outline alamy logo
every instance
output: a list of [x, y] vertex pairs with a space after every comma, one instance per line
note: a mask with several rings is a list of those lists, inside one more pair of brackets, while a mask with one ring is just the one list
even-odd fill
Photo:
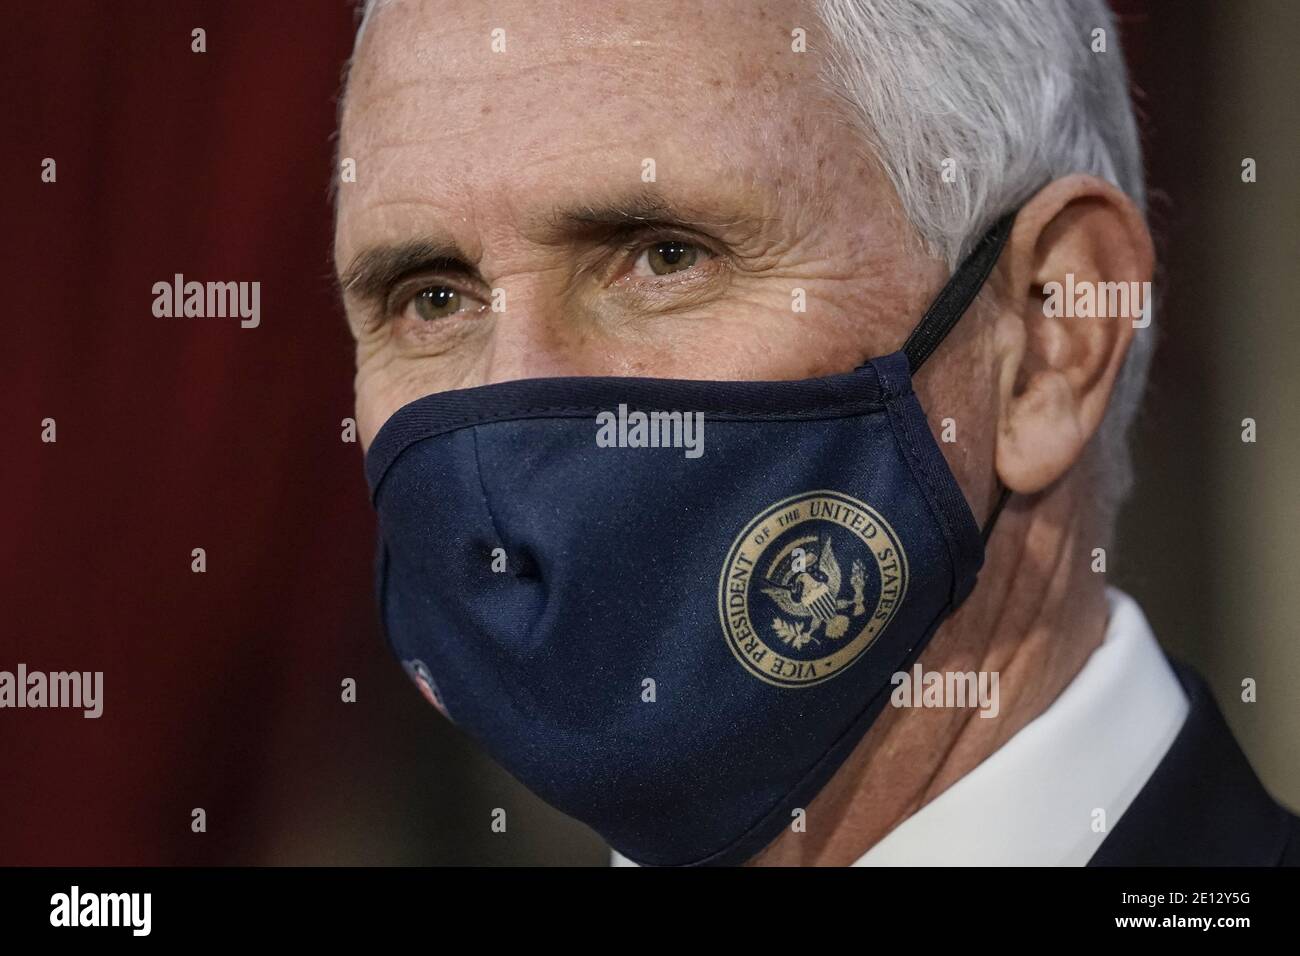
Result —
[[1043, 315], [1049, 318], [1130, 318], [1134, 328], [1145, 328], [1151, 324], [1152, 282], [1095, 282], [1087, 280], [1077, 281], [1073, 273], [1067, 273], [1064, 283], [1053, 281], [1044, 284]]
[[702, 412], [629, 411], [627, 404], [619, 404], [617, 412], [603, 411], [596, 416], [597, 426], [596, 447], [641, 448], [684, 448], [686, 458], [699, 458], [703, 454], [704, 440], [704, 416]]
[[0, 670], [0, 708], [62, 708], [83, 709], [84, 718], [97, 718], [102, 715], [103, 707], [102, 689], [103, 672], [54, 672], [28, 671], [25, 663], [18, 663], [16, 673]]
[[911, 673], [901, 671], [893, 674], [890, 681], [894, 688], [891, 694], [891, 703], [894, 707], [937, 708], [964, 708], [979, 706], [979, 715], [983, 718], [995, 718], [1000, 711], [999, 692], [999, 671], [962, 671], [924, 671], [921, 664], [917, 661]]
[[56, 927], [131, 927], [133, 936], [148, 936], [151, 931], [151, 893], [82, 893], [77, 885], [73, 885], [68, 893], [57, 893], [51, 896], [50, 925]]
[[152, 290], [154, 295], [153, 314], [157, 317], [198, 317], [216, 318], [239, 317], [241, 328], [257, 328], [260, 323], [260, 282], [211, 282], [185, 281], [182, 274], [176, 273], [172, 283], [161, 281], [154, 284]]

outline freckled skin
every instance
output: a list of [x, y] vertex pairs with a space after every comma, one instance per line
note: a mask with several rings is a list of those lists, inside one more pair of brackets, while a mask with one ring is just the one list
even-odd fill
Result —
[[[432, 392], [523, 378], [582, 374], [752, 380], [793, 379], [848, 371], [867, 358], [898, 350], [947, 276], [946, 266], [926, 256], [903, 215], [897, 195], [840, 106], [816, 81], [826, 47], [812, 11], [801, 2], [499, 0], [398, 0], [372, 18], [354, 64], [340, 131], [340, 156], [356, 159], [357, 182], [340, 184], [334, 257], [342, 273], [371, 246], [437, 236], [463, 248], [474, 275], [455, 281], [466, 308], [429, 322], [408, 304], [381, 322], [378, 305], [344, 296], [357, 345], [356, 415], [365, 447], [398, 407]], [[1124, 204], [1092, 183], [1043, 190], [1022, 212], [1007, 252], [984, 295], [919, 374], [916, 387], [936, 435], [947, 417], [957, 421], [960, 441], [940, 446], [980, 521], [996, 495], [995, 472], [1022, 494], [1003, 516], [975, 595], [937, 633], [925, 655], [927, 670], [989, 668], [1003, 671], [1000, 716], [971, 721], [967, 712], [887, 710], [808, 810], [808, 833], [780, 836], [754, 863], [847, 864], [987, 756], [1054, 699], [1099, 641], [1106, 613], [1098, 576], [1087, 574], [1091, 491], [1071, 467], [1082, 452], [1052, 435], [1090, 433], [1111, 386], [1101, 358], [1123, 352], [1128, 340], [1063, 351], [1061, 363], [1030, 356], [1042, 339], [1097, 335], [1096, 326], [1048, 329], [1025, 296], [1047, 280], [1102, 258], [1106, 278], [1150, 278], [1131, 215], [1122, 231], [1113, 212]], [[641, 266], [652, 237], [635, 250], [554, 236], [543, 225], [552, 207], [599, 203], [640, 183], [645, 159], [654, 159], [656, 187], [670, 198], [725, 200], [755, 227], [698, 222], [666, 239], [695, 243], [705, 252], [691, 268], [659, 276]], [[1096, 201], [1067, 228], [1050, 216], [1075, 193]], [[790, 51], [790, 30], [807, 30], [808, 53]], [[505, 293], [506, 311], [490, 312], [493, 290]], [[505, 30], [506, 52], [491, 52], [496, 28]], [[426, 287], [449, 284], [446, 275], [417, 276]], [[791, 310], [795, 289], [806, 294], [806, 312]]]
[[[504, 289], [509, 310], [436, 338], [399, 321], [358, 338], [357, 413], [365, 443], [400, 405], [429, 392], [524, 377], [590, 374], [729, 379], [790, 379], [847, 370], [865, 358], [897, 349], [945, 274], [910, 239], [892, 190], [833, 101], [816, 83], [821, 57], [811, 18], [797, 3], [763, 4], [758, 11], [770, 26], [738, 29], [754, 4], [619, 3], [592, 9], [569, 3], [464, 3], [405, 2], [381, 11], [367, 32], [351, 82], [341, 133], [341, 154], [358, 160], [358, 181], [341, 189], [336, 257], [343, 268], [366, 243], [405, 238], [439, 226], [482, 257], [475, 263], [486, 287]], [[721, 183], [738, 185], [753, 216], [770, 219], [761, 233], [729, 242], [727, 269], [702, 268], [688, 296], [682, 273], [644, 280], [645, 291], [616, 297], [598, 280], [578, 275], [579, 250], [537, 242], [525, 227], [529, 215], [564, 201], [596, 200], [607, 191], [639, 184], [645, 157], [655, 160], [657, 184], [665, 193], [707, 193]], [[809, 30], [811, 53], [791, 53], [789, 31], [797, 24]], [[488, 37], [496, 25], [506, 30], [507, 53], [491, 54]], [[791, 311], [796, 287], [807, 295], [806, 313]]]

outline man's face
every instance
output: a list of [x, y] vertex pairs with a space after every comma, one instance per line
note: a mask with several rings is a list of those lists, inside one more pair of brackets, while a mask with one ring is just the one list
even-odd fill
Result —
[[[356, 160], [356, 182], [341, 184], [335, 253], [357, 344], [356, 411], [365, 444], [401, 405], [432, 392], [522, 378], [575, 375], [651, 376], [702, 379], [792, 379], [840, 372], [899, 347], [946, 272], [910, 239], [894, 191], [837, 103], [817, 82], [827, 48], [810, 8], [795, 2], [692, 3], [681, 0], [590, 5], [561, 0], [405, 0], [380, 10], [368, 28], [350, 81], [339, 155]], [[791, 51], [795, 28], [807, 31], [808, 53]], [[946, 404], [969, 400], [952, 375]]]

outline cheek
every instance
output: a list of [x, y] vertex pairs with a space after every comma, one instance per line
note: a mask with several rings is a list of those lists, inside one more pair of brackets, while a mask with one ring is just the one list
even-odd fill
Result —
[[647, 374], [726, 380], [788, 380], [821, 376], [849, 371], [871, 354], [871, 336], [865, 336], [852, 312], [833, 299], [819, 293], [814, 284], [791, 279], [763, 283], [762, 287], [727, 299], [694, 316], [658, 320], [644, 364]]
[[404, 353], [394, 342], [390, 333], [381, 332], [359, 341], [356, 351], [356, 372], [354, 378], [355, 405], [359, 436], [365, 448], [388, 419], [403, 405], [433, 393], [481, 384], [481, 358], [475, 354], [431, 356]]
[[355, 414], [359, 436], [363, 453], [367, 451], [379, 429], [390, 413], [385, 411], [388, 404], [383, 397], [382, 390], [376, 387], [372, 378], [362, 369], [357, 372], [354, 381], [355, 403]]
[[357, 369], [354, 379], [355, 409], [359, 436], [364, 450], [368, 449], [375, 436], [391, 415], [407, 402], [420, 396], [412, 393], [411, 383], [395, 373], [397, 364], [384, 349], [367, 350], [363, 344], [358, 346]]
[[992, 495], [996, 436], [997, 395], [989, 369], [980, 359], [980, 349], [954, 348], [949, 351], [946, 344], [923, 368], [916, 389], [933, 435], [953, 474], [976, 514], [980, 515], [982, 503]]
[[752, 355], [749, 378], [760, 379], [796, 379], [820, 377], [852, 371], [870, 354], [852, 334], [849, 320], [839, 316], [822, 316], [812, 320], [805, 314], [790, 314], [765, 329]]

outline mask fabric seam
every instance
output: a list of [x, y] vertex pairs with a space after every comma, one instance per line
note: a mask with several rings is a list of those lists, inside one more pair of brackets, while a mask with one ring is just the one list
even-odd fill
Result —
[[[504, 413], [505, 417], [483, 419], [471, 418], [440, 426], [430, 432], [412, 437], [397, 451], [393, 453], [376, 482], [371, 497], [372, 504], [377, 503], [380, 490], [389, 473], [401, 458], [416, 445], [467, 428], [478, 428], [483, 426], [550, 417], [532, 412], [549, 413], [576, 412], [597, 414], [608, 409], [600, 409], [593, 405], [569, 408], [544, 408]], [[885, 402], [873, 401], [861, 408], [855, 403], [829, 407], [804, 416], [797, 412], [785, 413], [758, 413], [729, 410], [714, 410], [706, 415], [734, 415], [738, 417], [718, 421], [741, 422], [813, 422], [865, 416], [885, 410]], [[371, 453], [379, 446], [378, 441], [372, 446]], [[581, 417], [577, 415], [561, 415], [566, 418]], [[477, 453], [477, 430], [475, 445]]]
[[[477, 428], [475, 426], [471, 432], [475, 469], [475, 475], [483, 507], [497, 545], [505, 549], [505, 542], [501, 535], [489, 501], [483, 477], [483, 470], [481, 462]], [[403, 455], [410, 445], [402, 450]]]
[[958, 574], [962, 552], [956, 541], [955, 530], [951, 526], [947, 509], [941, 505], [939, 492], [932, 484], [933, 480], [925, 467], [913, 434], [898, 403], [915, 397], [915, 392], [909, 386], [908, 391], [898, 397], [898, 401], [890, 404], [889, 417], [893, 431], [914, 479], [922, 491], [933, 518], [943, 534], [950, 563], [952, 582], [949, 605], [954, 603], [959, 587]]

